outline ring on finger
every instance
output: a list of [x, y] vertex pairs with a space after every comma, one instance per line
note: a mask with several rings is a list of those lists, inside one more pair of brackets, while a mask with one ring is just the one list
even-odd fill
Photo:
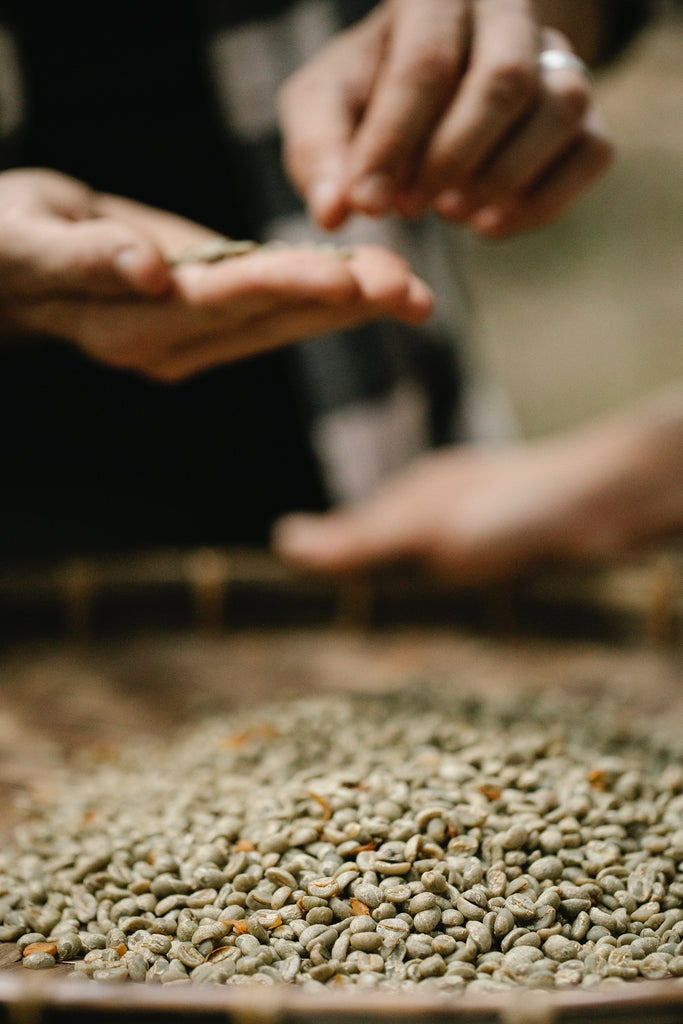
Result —
[[538, 66], [543, 70], [549, 71], [551, 70], [570, 69], [578, 72], [584, 76], [590, 81], [592, 78], [591, 73], [588, 67], [579, 57], [572, 53], [561, 49], [548, 49], [540, 53], [538, 57]]

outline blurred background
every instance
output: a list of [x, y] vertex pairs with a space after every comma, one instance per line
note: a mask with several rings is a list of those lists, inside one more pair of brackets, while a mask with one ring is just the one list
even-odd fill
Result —
[[617, 159], [606, 176], [559, 225], [505, 243], [473, 240], [471, 286], [478, 320], [477, 356], [508, 391], [524, 434], [531, 436], [563, 428], [624, 404], [663, 382], [683, 377], [683, 18], [671, 5], [614, 65], [599, 74], [596, 83], [603, 110], [617, 145]]

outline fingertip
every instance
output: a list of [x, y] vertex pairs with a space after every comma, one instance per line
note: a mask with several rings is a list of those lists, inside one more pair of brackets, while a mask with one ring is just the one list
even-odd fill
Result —
[[434, 311], [435, 303], [434, 291], [421, 279], [417, 277], [413, 277], [410, 282], [409, 286], [407, 308], [408, 306], [408, 316], [411, 322], [421, 323], [430, 317]]
[[468, 226], [474, 231], [479, 234], [492, 239], [503, 237], [512, 232], [512, 211], [508, 208], [493, 206], [485, 206], [474, 212], [468, 220]]
[[333, 178], [321, 178], [313, 183], [308, 192], [308, 204], [311, 215], [322, 228], [332, 230], [341, 226], [347, 218], [349, 213], [349, 208], [340, 182]]
[[331, 513], [323, 514], [297, 514], [284, 519], [276, 528], [273, 547], [278, 556], [292, 568], [315, 573], [341, 573], [358, 571], [372, 566], [377, 560], [373, 544], [366, 542], [366, 538], [357, 536], [357, 525], [343, 514]]
[[358, 281], [362, 296], [383, 315], [408, 322], [421, 322], [433, 312], [434, 296], [428, 285], [412, 272], [407, 262], [397, 255], [379, 247], [366, 245], [357, 249], [357, 258], [352, 264], [352, 269]]
[[323, 567], [329, 560], [329, 552], [326, 542], [327, 535], [322, 516], [307, 513], [296, 513], [282, 518], [274, 524], [271, 534], [271, 545], [278, 556], [293, 567], [304, 568]]
[[276, 525], [273, 535], [273, 547], [277, 555], [288, 565], [302, 571], [337, 574], [362, 571], [383, 564], [402, 554], [400, 543], [387, 549], [383, 530], [372, 510], [369, 516], [363, 512], [338, 510], [324, 514], [299, 513], [284, 518]]
[[389, 174], [382, 172], [374, 172], [356, 179], [350, 186], [348, 192], [350, 202], [356, 209], [370, 216], [378, 216], [386, 214], [392, 209], [396, 193], [395, 185]]
[[248, 253], [237, 258], [208, 264], [197, 263], [178, 266], [173, 271], [174, 288], [183, 300], [194, 306], [221, 309], [233, 302], [280, 307], [283, 313], [288, 313], [298, 304], [321, 304], [325, 307], [343, 307], [357, 302], [363, 296], [359, 283], [347, 260], [313, 246], [295, 246], [290, 248], [263, 249]]
[[447, 189], [438, 194], [434, 201], [434, 207], [438, 214], [445, 219], [459, 222], [465, 220], [467, 216], [471, 211], [471, 207], [465, 195], [462, 191], [455, 189]]
[[171, 285], [171, 273], [170, 269], [159, 253], [153, 250], [147, 250], [137, 245], [126, 245], [115, 253], [114, 262], [116, 269], [126, 284], [132, 287], [138, 292], [148, 295], [163, 294]]

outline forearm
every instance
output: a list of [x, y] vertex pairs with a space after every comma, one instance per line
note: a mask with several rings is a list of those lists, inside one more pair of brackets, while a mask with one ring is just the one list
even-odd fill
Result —
[[574, 554], [592, 553], [603, 556], [625, 550], [660, 536], [683, 532], [683, 384], [677, 384], [661, 391], [614, 417], [578, 432], [573, 438], [558, 439], [561, 459], [563, 446], [570, 455], [564, 462], [568, 477], [577, 481], [574, 500], [570, 502], [565, 535]]
[[582, 58], [594, 68], [615, 57], [652, 15], [653, 7], [652, 0], [534, 0], [540, 23], [559, 29], [567, 35]]
[[639, 429], [640, 446], [634, 462], [636, 472], [640, 463], [644, 477], [650, 474], [650, 506], [652, 513], [652, 531], [657, 532], [672, 530], [683, 531], [683, 384], [677, 384], [660, 392], [644, 403], [640, 410], [636, 410], [636, 429]]

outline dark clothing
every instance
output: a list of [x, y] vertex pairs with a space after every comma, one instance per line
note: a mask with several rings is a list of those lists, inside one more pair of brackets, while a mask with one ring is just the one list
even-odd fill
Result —
[[[343, 494], [325, 478], [325, 453], [310, 440], [324, 417], [323, 440], [336, 410], [367, 402], [375, 412], [405, 379], [426, 398], [424, 433], [418, 447], [451, 440], [459, 385], [458, 359], [451, 337], [433, 326], [426, 332], [389, 324], [373, 326], [213, 370], [171, 387], [95, 363], [70, 346], [53, 340], [21, 339], [0, 349], [0, 427], [4, 441], [0, 463], [0, 543], [9, 553], [50, 555], [121, 546], [265, 541], [273, 518], [291, 509], [321, 509]], [[266, 238], [273, 220], [303, 220], [302, 206], [282, 174], [274, 109], [267, 108], [278, 81], [266, 60], [233, 70], [245, 47], [270, 44], [280, 64], [298, 64], [305, 56], [296, 31], [303, 18], [327, 32], [354, 21], [373, 5], [368, 2], [218, 2], [179, 5], [122, 0], [103, 9], [13, 0], [0, 11], [18, 50], [25, 116], [3, 141], [7, 164], [48, 167], [68, 173], [92, 186], [182, 214], [232, 237]], [[240, 93], [252, 73], [256, 82], [271, 74], [267, 99], [240, 113]], [[387, 462], [387, 471], [414, 453]]]
[[655, 0], [604, 0], [604, 25], [601, 60], [607, 63], [619, 57], [632, 39], [649, 19], [653, 16], [656, 5]]
[[[30, 550], [79, 549], [98, 545], [263, 539], [272, 516], [295, 504], [320, 508], [325, 495], [286, 381], [282, 353], [211, 372], [171, 388], [96, 364], [68, 346], [47, 341], [2, 354], [0, 418], [4, 438], [1, 478], [5, 489], [2, 536]], [[102, 38], [100, 10], [91, 7], [92, 25], [81, 19], [88, 9], [81, 6], [71, 19], [62, 5], [41, 5], [39, 18], [29, 4], [19, 3], [15, 12], [24, 69], [28, 118], [22, 141], [26, 164], [59, 169], [96, 187], [183, 214], [238, 238], [257, 235], [261, 226], [244, 217], [249, 205], [239, 183], [239, 160], [231, 159], [229, 135], [219, 130], [219, 117], [200, 55], [197, 29], [191, 11], [172, 5], [112, 4], [102, 47], [93, 47], [93, 39]]]

